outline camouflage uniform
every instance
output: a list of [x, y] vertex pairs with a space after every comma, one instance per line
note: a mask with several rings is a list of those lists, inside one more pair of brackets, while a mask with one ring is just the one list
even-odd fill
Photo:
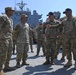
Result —
[[[67, 18], [62, 22], [63, 30], [64, 28], [63, 33], [65, 36], [65, 48], [67, 56], [68, 61], [66, 65], [64, 66], [71, 66], [72, 64], [72, 58], [71, 51], [76, 49], [72, 49], [73, 44], [72, 46], [73, 42], [73, 38], [74, 40], [73, 36], [73, 32], [72, 32], [75, 26], [76, 26], [75, 19], [74, 17], [70, 17], [72, 18]], [[74, 54], [75, 56], [76, 54], [76, 53]], [[75, 45], [75, 44], [74, 43], [74, 45]]]
[[22, 62], [26, 62], [28, 55], [27, 54], [28, 50], [29, 38], [29, 26], [26, 22], [24, 26], [22, 23], [23, 22], [21, 22], [17, 24], [15, 29], [14, 34], [17, 40], [17, 60], [16, 58], [17, 63], [21, 63], [20, 62], [22, 58]]
[[37, 35], [37, 52], [36, 56], [40, 55], [39, 54], [41, 45], [42, 45], [42, 49], [45, 56], [45, 46], [44, 39], [43, 28], [40, 27], [40, 26], [36, 29]]
[[13, 26], [13, 22], [11, 18], [9, 18], [5, 13], [0, 19], [0, 69], [2, 69], [2, 65], [5, 64], [5, 68], [7, 66], [9, 66], [9, 62], [12, 54], [13, 45], [12, 40], [12, 36]]
[[73, 54], [73, 58], [75, 61], [74, 69], [75, 68], [76, 70], [76, 18], [75, 20], [75, 26], [72, 32], [73, 36], [72, 45]]
[[[73, 22], [73, 25], [74, 26], [71, 32], [71, 36], [73, 37], [71, 38], [71, 51], [70, 52], [68, 52], [67, 56], [68, 55], [68, 62], [70, 58], [72, 59], [72, 57], [70, 57], [71, 52], [73, 53], [73, 58], [75, 61], [74, 69], [76, 69], [76, 18], [73, 17], [73, 21], [72, 22]], [[72, 55], [71, 55], [72, 56]], [[71, 63], [72, 63], [72, 62]]]
[[65, 40], [64, 35], [62, 35], [63, 28], [62, 27], [58, 29], [58, 34], [56, 42], [56, 56], [55, 57], [56, 59], [59, 52], [61, 46], [62, 48], [62, 56], [61, 60], [64, 60], [65, 55], [66, 57], [65, 46]]
[[29, 33], [29, 40], [31, 52], [33, 52], [33, 30], [34, 29], [30, 28]]
[[52, 26], [49, 28], [45, 28], [45, 33], [46, 39], [45, 40], [46, 44], [46, 48], [45, 52], [46, 54], [45, 53], [46, 57], [46, 62], [43, 64], [48, 63], [50, 62], [49, 58], [51, 57], [51, 64], [53, 64], [55, 55], [56, 43], [57, 36], [58, 30], [57, 26], [59, 25], [59, 22], [55, 20], [54, 21], [50, 21], [44, 24], [47, 26], [47, 24], [50, 24]]

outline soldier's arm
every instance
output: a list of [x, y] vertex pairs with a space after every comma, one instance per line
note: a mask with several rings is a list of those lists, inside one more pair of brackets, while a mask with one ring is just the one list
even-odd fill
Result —
[[4, 23], [5, 22], [3, 17], [1, 15], [0, 18], [0, 34], [1, 32], [5, 26]]
[[64, 25], [63, 22], [58, 22], [60, 23], [54, 26], [54, 27], [59, 29], [63, 29]]
[[17, 39], [18, 35], [19, 35], [20, 27], [19, 25], [16, 25], [15, 29], [13, 31], [13, 38]]
[[52, 28], [60, 28], [64, 27], [63, 22], [57, 21], [57, 24], [55, 25], [51, 25]]
[[76, 18], [74, 21], [75, 26], [76, 28]]
[[32, 36], [31, 32], [32, 34], [32, 30], [29, 26], [29, 38], [33, 37]]
[[5, 21], [3, 17], [1, 15], [0, 17], [0, 28], [2, 28], [2, 26], [3, 26]]
[[19, 24], [17, 24], [14, 30], [17, 31], [19, 31], [20, 27]]
[[72, 32], [74, 32], [75, 34], [76, 30], [76, 19], [74, 19], [74, 29], [73, 27]]
[[1, 16], [0, 21], [0, 30], [3, 31], [4, 35], [5, 34], [10, 30], [7, 28], [8, 21], [6, 16]]
[[58, 23], [55, 25], [51, 25], [51, 24], [47, 22], [46, 24], [45, 22], [45, 27], [48, 28], [56, 28], [60, 26], [60, 22], [56, 22]]

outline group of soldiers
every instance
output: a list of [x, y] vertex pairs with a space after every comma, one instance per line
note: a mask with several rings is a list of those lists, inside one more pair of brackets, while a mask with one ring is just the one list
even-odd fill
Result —
[[[47, 16], [48, 16], [48, 18], [45, 23], [42, 24], [40, 23], [38, 28], [35, 29], [37, 33], [37, 41], [38, 45], [37, 48], [37, 52], [36, 56], [40, 55], [39, 54], [40, 49], [40, 45], [42, 45], [43, 50], [42, 48], [44, 54], [46, 58], [46, 61], [42, 64], [46, 65], [49, 64], [53, 65], [55, 64], [54, 60], [56, 57], [56, 60], [61, 46], [62, 48], [62, 56], [61, 60], [65, 60], [65, 56], [67, 56], [68, 62], [63, 66], [66, 67], [70, 67], [72, 64], [72, 56], [71, 52], [73, 53], [73, 57], [75, 61], [74, 69], [76, 69], [76, 52], [75, 48], [76, 50], [76, 44], [75, 46], [76, 42], [76, 19], [74, 16], [73, 18], [72, 11], [70, 8], [68, 8], [62, 13], [65, 14], [65, 17], [63, 18], [58, 19], [60, 20], [55, 20], [55, 17], [53, 12], [49, 12]], [[51, 57], [51, 62], [50, 60]]]
[[[20, 20], [19, 24], [18, 22], [15, 28], [13, 30], [13, 19], [12, 21], [11, 17], [15, 11], [16, 10], [12, 9], [12, 7], [6, 7], [5, 10], [5, 14], [2, 14], [0, 17], [0, 75], [5, 75], [4, 72], [4, 71], [8, 71], [15, 70], [15, 68], [14, 67], [10, 67], [9, 64], [10, 58], [11, 60], [12, 50], [14, 54], [15, 44], [16, 44], [17, 57], [16, 60], [16, 67], [18, 68], [22, 66], [20, 65], [30, 65], [26, 62], [28, 55], [27, 54], [29, 47], [29, 42], [32, 43], [32, 28], [31, 30], [30, 26], [26, 21], [28, 20], [28, 16], [26, 14], [22, 14]], [[33, 50], [32, 46], [30, 46], [31, 48], [31, 52], [33, 52]], [[22, 64], [20, 64], [21, 60], [22, 60]], [[3, 66], [4, 64], [4, 68]]]
[[[55, 17], [53, 12], [49, 12], [47, 16], [48, 16], [48, 20], [43, 24], [44, 23], [39, 23], [39, 26], [32, 31], [32, 29], [31, 29], [29, 24], [27, 23], [28, 17], [26, 14], [22, 14], [20, 20], [19, 24], [18, 22], [15, 28], [13, 30], [13, 22], [11, 18], [11, 17], [15, 11], [15, 10], [12, 9], [12, 7], [6, 7], [5, 10], [5, 15], [4, 13], [1, 17], [0, 15], [0, 75], [5, 75], [3, 71], [9, 71], [14, 70], [14, 68], [9, 66], [9, 62], [11, 58], [12, 52], [16, 48], [14, 48], [14, 42], [16, 45], [17, 54], [16, 63], [16, 67], [19, 68], [22, 66], [20, 65], [30, 65], [26, 62], [27, 60], [28, 55], [27, 55], [29, 47], [29, 43], [32, 44], [33, 44], [32, 39], [33, 41], [32, 36], [33, 38], [33, 33], [36, 33], [36, 39], [35, 37], [37, 44], [37, 52], [36, 56], [40, 55], [39, 54], [40, 48], [42, 44], [42, 47], [43, 53], [46, 58], [46, 61], [42, 64], [46, 65], [49, 64], [53, 65], [55, 64], [54, 59], [57, 58], [58, 53], [61, 46], [62, 46], [62, 51], [63, 49], [61, 61], [62, 60], [67, 56], [68, 62], [63, 66], [66, 67], [70, 67], [72, 64], [72, 56], [71, 52], [73, 53], [73, 57], [75, 61], [75, 65], [74, 67], [76, 70], [76, 49], [75, 51], [76, 47], [76, 17], [75, 19], [72, 15], [72, 10], [69, 8], [68, 8], [62, 13], [66, 15], [67, 16], [63, 19], [55, 20]], [[33, 52], [33, 48], [31, 44], [30, 46], [31, 48], [31, 52]], [[20, 64], [20, 63], [22, 59], [22, 64]], [[51, 57], [51, 62], [50, 60]], [[4, 64], [4, 69], [3, 67]]]

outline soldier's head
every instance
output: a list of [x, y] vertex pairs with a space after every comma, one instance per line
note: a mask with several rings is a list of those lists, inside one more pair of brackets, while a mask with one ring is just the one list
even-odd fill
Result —
[[72, 15], [72, 10], [70, 8], [66, 8], [68, 9], [64, 9], [66, 10], [62, 13], [64, 14], [68, 17], [71, 17]]
[[39, 26], [41, 29], [43, 26], [43, 25], [40, 21]]
[[8, 16], [12, 16], [15, 11], [12, 7], [7, 7], [5, 8], [5, 12]]
[[22, 14], [21, 17], [21, 21], [25, 23], [28, 19], [28, 16], [26, 14]]
[[49, 20], [53, 21], [54, 19], [54, 13], [53, 12], [49, 12], [47, 16], [49, 16]]

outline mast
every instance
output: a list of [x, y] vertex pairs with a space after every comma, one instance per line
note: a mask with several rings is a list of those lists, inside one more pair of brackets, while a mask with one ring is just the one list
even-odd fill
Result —
[[16, 10], [16, 0], [15, 1], [15, 5], [14, 9]]
[[21, 3], [17, 3], [17, 4], [21, 10], [22, 12], [24, 7], [26, 5], [28, 5], [22, 1], [24, 0], [21, 0]]

